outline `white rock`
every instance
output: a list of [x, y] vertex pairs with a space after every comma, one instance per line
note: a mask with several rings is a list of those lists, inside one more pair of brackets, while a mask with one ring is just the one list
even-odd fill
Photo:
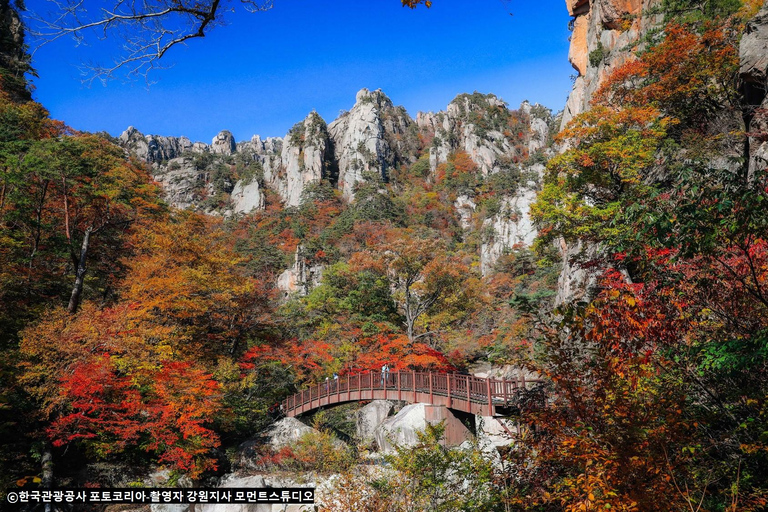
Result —
[[407, 160], [414, 156], [407, 154], [409, 129], [413, 122], [402, 107], [395, 107], [389, 98], [380, 90], [372, 91], [361, 89], [356, 96], [356, 102], [351, 110], [337, 119], [327, 127], [334, 144], [334, 151], [339, 171], [338, 186], [346, 200], [354, 199], [354, 185], [363, 179], [364, 172], [373, 172], [386, 181], [390, 167], [400, 160]]
[[232, 209], [234, 213], [249, 213], [254, 210], [259, 210], [264, 209], [265, 203], [265, 199], [257, 181], [254, 180], [245, 185], [242, 180], [236, 182], [231, 194]]
[[303, 436], [308, 433], [317, 432], [314, 428], [308, 426], [297, 419], [292, 417], [287, 417], [280, 420], [273, 425], [268, 434], [270, 446], [274, 449], [278, 449], [297, 441]]
[[302, 252], [303, 248], [300, 244], [296, 251], [293, 267], [286, 270], [278, 276], [277, 287], [286, 297], [295, 294], [302, 296], [307, 295], [311, 289], [320, 284], [324, 267], [323, 265], [309, 265]]
[[231, 155], [236, 151], [236, 144], [232, 133], [226, 130], [220, 132], [213, 138], [210, 151], [216, 154]]
[[483, 276], [489, 274], [499, 257], [508, 251], [531, 246], [537, 235], [537, 231], [530, 216], [530, 207], [536, 199], [536, 190], [523, 187], [516, 196], [502, 198], [500, 212], [484, 222], [484, 228], [490, 228], [492, 234], [490, 239], [484, 241], [481, 247], [481, 272]]
[[472, 225], [472, 217], [476, 209], [476, 204], [468, 195], [459, 195], [454, 202], [454, 207], [460, 215], [460, 223], [463, 229], [468, 230]]
[[414, 446], [418, 443], [417, 432], [425, 429], [428, 423], [435, 424], [445, 419], [446, 431], [445, 444], [459, 444], [465, 440], [470, 438], [471, 434], [461, 422], [445, 407], [419, 403], [407, 405], [394, 416], [388, 418], [375, 430], [375, 439], [381, 451], [385, 453], [391, 453], [395, 451], [395, 446], [407, 447]]
[[281, 153], [282, 169], [285, 175], [284, 182], [277, 187], [287, 206], [296, 206], [300, 204], [303, 192], [308, 184], [319, 181], [326, 176], [324, 174], [329, 166], [327, 162], [329, 157], [328, 151], [329, 142], [326, 124], [316, 112], [311, 112], [303, 122], [295, 126], [284, 140]]
[[375, 437], [375, 431], [391, 413], [394, 407], [394, 403], [388, 400], [375, 400], [356, 411], [356, 425], [357, 435], [359, 439], [366, 443], [371, 442]]

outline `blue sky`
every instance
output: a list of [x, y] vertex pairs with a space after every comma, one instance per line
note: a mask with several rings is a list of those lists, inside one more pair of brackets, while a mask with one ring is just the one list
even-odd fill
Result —
[[[238, 141], [248, 139], [253, 135], [280, 136], [314, 109], [329, 123], [344, 109], [351, 108], [359, 88], [382, 89], [396, 104], [403, 105], [414, 118], [418, 111], [441, 110], [459, 93], [476, 91], [497, 94], [515, 108], [524, 98], [558, 110], [564, 106], [574, 72], [568, 62], [568, 17], [564, 0], [433, 0], [433, 8], [411, 10], [400, 6], [400, 0], [275, 0], [272, 11], [252, 14], [239, 10], [229, 16], [227, 26], [215, 28], [208, 36], [172, 50], [164, 63], [173, 67], [152, 73], [155, 83], [148, 88], [144, 82], [82, 85], [77, 65], [85, 61], [109, 62], [110, 48], [120, 41], [90, 40], [87, 45], [75, 46], [71, 40], [59, 40], [36, 51], [33, 64], [40, 76], [35, 82], [35, 98], [51, 111], [52, 116], [79, 130], [108, 132], [116, 136], [131, 124], [146, 134], [181, 135], [207, 142], [223, 128], [232, 131]], [[45, 9], [45, 0], [26, 0], [28, 10]]]

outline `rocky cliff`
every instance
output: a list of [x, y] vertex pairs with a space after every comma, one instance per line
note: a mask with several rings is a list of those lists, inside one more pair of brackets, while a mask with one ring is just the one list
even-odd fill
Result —
[[768, 4], [764, 4], [762, 8], [755, 17], [747, 25], [746, 32], [740, 42], [739, 55], [740, 65], [739, 74], [742, 85], [742, 89], [748, 108], [745, 113], [744, 119], [749, 136], [747, 140], [747, 152], [749, 159], [749, 171], [751, 176], [759, 166], [764, 168], [768, 160], [768, 142], [762, 134], [768, 133], [768, 76]]
[[[662, 0], [566, 0], [567, 11], [572, 17], [570, 24], [572, 31], [568, 58], [577, 74], [573, 87], [563, 112], [560, 128], [564, 128], [572, 118], [589, 109], [593, 95], [610, 73], [631, 58], [641, 37], [663, 22], [663, 14], [655, 13], [653, 9]], [[562, 256], [562, 269], [559, 281], [556, 302], [561, 303], [582, 296], [588, 288], [592, 278], [576, 261], [586, 251], [594, 251], [594, 247], [586, 247], [581, 244], [569, 245], [562, 243], [560, 249]]]
[[338, 186], [346, 199], [354, 198], [354, 185], [364, 179], [366, 173], [373, 173], [386, 182], [390, 171], [398, 165], [408, 164], [415, 161], [418, 144], [417, 133], [414, 123], [403, 107], [397, 106], [380, 90], [372, 91], [363, 89], [357, 93], [355, 104], [351, 110], [343, 114], [329, 126], [329, 132], [334, 144], [334, 156], [338, 170]]
[[[363, 89], [357, 93], [354, 105], [328, 126], [317, 112], [312, 112], [281, 138], [252, 137], [250, 141], [236, 142], [230, 131], [221, 131], [209, 145], [186, 138], [143, 134], [131, 126], [117, 139], [124, 148], [151, 165], [156, 180], [162, 185], [169, 203], [180, 208], [191, 208], [212, 214], [245, 214], [265, 208], [265, 192], [268, 188], [280, 197], [284, 207], [298, 207], [309, 184], [325, 181], [337, 188], [345, 201], [354, 202], [357, 184], [369, 180], [387, 183], [395, 170], [411, 166], [422, 153], [428, 153], [432, 177], [456, 153], [467, 153], [484, 180], [492, 176], [507, 184], [497, 191], [498, 205], [482, 219], [472, 193], [460, 193], [453, 204], [464, 231], [481, 230], [480, 267], [484, 275], [491, 272], [498, 258], [506, 252], [531, 245], [536, 233], [529, 215], [529, 207], [536, 195], [545, 162], [550, 152], [550, 134], [558, 122], [549, 109], [526, 102], [513, 111], [497, 96], [477, 93], [460, 95], [449, 104], [445, 111], [418, 114], [414, 121], [402, 106], [397, 106], [380, 90]], [[306, 270], [303, 260], [297, 256], [295, 265], [281, 276], [280, 287], [287, 293], [306, 292], [322, 269]]]
[[[667, 3], [662, 0], [566, 0], [566, 6], [571, 16], [572, 33], [569, 60], [578, 74], [564, 110], [561, 128], [579, 114], [589, 109], [591, 100], [600, 86], [611, 73], [643, 49], [650, 37], [661, 30], [671, 17], [682, 12], [669, 12]], [[718, 155], [711, 158], [711, 167], [736, 170], [742, 157], [748, 158], [749, 172], [753, 173], [759, 167], [764, 168], [768, 162], [768, 143], [764, 135], [768, 130], [768, 101], [766, 81], [768, 77], [768, 4], [764, 3], [763, 7], [747, 24], [739, 45], [739, 87], [742, 94], [741, 105], [731, 109], [724, 108], [717, 118], [708, 129], [715, 133], [727, 134], [720, 146]], [[563, 243], [561, 247], [562, 267], [556, 303], [584, 296], [594, 278], [581, 268], [577, 261], [596, 254], [596, 247], [580, 243], [569, 245]], [[698, 6], [706, 12], [706, 5]]]
[[25, 36], [24, 27], [17, 10], [19, 2], [15, 2], [17, 8], [14, 8], [9, 0], [0, 0], [0, 79], [3, 91], [7, 92], [13, 101], [27, 101], [31, 99], [25, 78], [25, 73], [30, 71], [30, 57], [27, 53], [24, 42]]
[[589, 103], [598, 87], [611, 71], [625, 62], [632, 56], [635, 45], [643, 35], [663, 21], [663, 14], [655, 13], [652, 8], [661, 0], [566, 0], [566, 6], [572, 18], [571, 22], [572, 32], [568, 58], [577, 73], [573, 88], [565, 107], [562, 122], [563, 127], [574, 117], [589, 108]]

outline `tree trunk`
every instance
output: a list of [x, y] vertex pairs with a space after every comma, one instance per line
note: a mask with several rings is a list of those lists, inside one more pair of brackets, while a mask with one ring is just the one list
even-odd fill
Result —
[[[41, 489], [48, 490], [53, 487], [53, 480], [54, 470], [52, 450], [50, 444], [46, 443], [41, 460]], [[52, 508], [51, 503], [46, 503], [45, 508], [45, 512], [51, 512]]]
[[93, 227], [89, 226], [84, 233], [84, 237], [82, 242], [80, 256], [77, 267], [75, 283], [71, 295], [68, 307], [68, 312], [73, 315], [77, 310], [80, 304], [85, 274], [86, 272], [86, 260], [90, 237]]

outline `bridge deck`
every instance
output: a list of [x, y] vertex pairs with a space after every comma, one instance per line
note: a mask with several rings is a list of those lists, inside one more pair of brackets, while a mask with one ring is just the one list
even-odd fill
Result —
[[411, 403], [426, 403], [443, 406], [468, 413], [495, 416], [496, 407], [503, 407], [509, 404], [518, 389], [525, 389], [526, 385], [541, 382], [537, 380], [526, 380], [524, 376], [516, 380], [503, 380], [476, 377], [468, 375], [425, 372], [389, 372], [384, 374], [377, 372], [355, 375], [348, 375], [316, 385], [293, 395], [283, 402], [283, 410], [287, 416], [296, 416], [317, 408], [346, 402], [382, 399], [405, 401]]

